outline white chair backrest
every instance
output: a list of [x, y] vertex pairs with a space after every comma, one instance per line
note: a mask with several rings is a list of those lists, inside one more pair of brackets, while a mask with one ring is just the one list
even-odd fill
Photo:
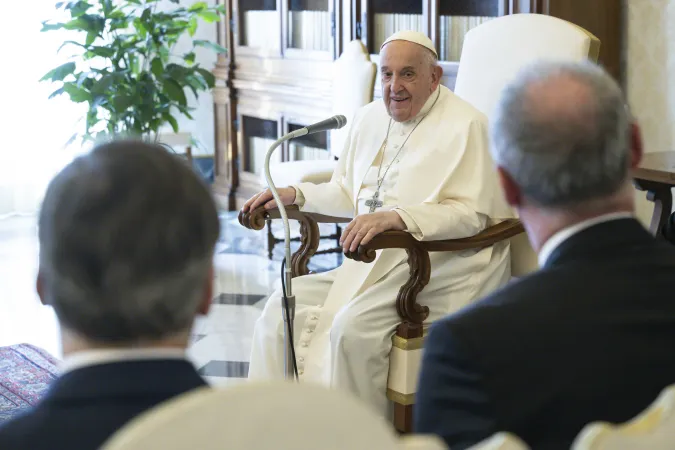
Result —
[[[239, 449], [273, 450], [394, 450], [406, 448], [390, 424], [357, 399], [338, 391], [309, 383], [295, 383], [278, 381], [267, 383], [248, 382], [225, 389], [202, 388], [173, 399], [141, 415], [122, 428], [105, 443], [101, 450], [145, 450], [149, 449], [178, 450], [193, 448], [204, 450]], [[407, 448], [419, 450], [435, 450], [443, 447], [432, 446], [438, 440], [433, 440], [425, 446], [423, 440], [409, 444], [423, 444]]]
[[512, 434], [504, 432], [499, 432], [487, 439], [469, 448], [469, 450], [529, 450], [529, 447], [521, 440], [516, 436]]
[[339, 157], [343, 149], [352, 118], [357, 110], [372, 101], [377, 67], [375, 63], [370, 60], [370, 56], [364, 44], [359, 40], [354, 40], [349, 43], [342, 54], [334, 63], [332, 89], [332, 107], [334, 115], [341, 114], [347, 118], [347, 125], [341, 129], [331, 131], [330, 149], [333, 156]]
[[[486, 22], [470, 30], [465, 36], [454, 93], [466, 100], [489, 117], [496, 106], [502, 90], [516, 75], [524, 67], [538, 60], [580, 61], [590, 59], [596, 61], [599, 53], [600, 41], [587, 31], [580, 27], [564, 20], [545, 15], [535, 14], [514, 14], [500, 17]], [[538, 269], [537, 255], [531, 247], [525, 235], [522, 234], [511, 240], [511, 255], [512, 275], [521, 276]]]
[[597, 422], [587, 425], [577, 437], [572, 446], [572, 450], [628, 450], [638, 449], [661, 450], [672, 450], [675, 446], [675, 384], [664, 389], [656, 400], [642, 413], [627, 423], [615, 425], [604, 422]]

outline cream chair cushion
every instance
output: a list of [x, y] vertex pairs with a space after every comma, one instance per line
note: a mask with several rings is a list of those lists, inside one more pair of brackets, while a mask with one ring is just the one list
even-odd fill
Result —
[[632, 449], [667, 450], [675, 449], [675, 385], [671, 385], [663, 390], [655, 401], [645, 409], [645, 411], [627, 423], [615, 425], [604, 422], [597, 422], [587, 425], [577, 437], [572, 447], [573, 450], [627, 450]]
[[[596, 62], [599, 54], [600, 41], [585, 29], [561, 19], [541, 14], [514, 14], [500, 17], [484, 23], [469, 31], [465, 37], [454, 92], [477, 108], [489, 117], [496, 106], [501, 92], [522, 68], [538, 60], [581, 61], [589, 59]], [[513, 276], [520, 277], [538, 269], [537, 255], [530, 245], [525, 233], [511, 239], [511, 263]]]
[[146, 450], [151, 449], [174, 450], [196, 449], [205, 450], [238, 449], [275, 450], [390, 450], [403, 449], [430, 450], [447, 448], [439, 445], [439, 440], [423, 438], [401, 441], [389, 423], [357, 399], [343, 392], [308, 383], [296, 383], [276, 381], [267, 383], [250, 382], [223, 389], [202, 388], [160, 405], [135, 419], [121, 429], [104, 444], [102, 450]]
[[308, 160], [304, 161], [297, 161], [282, 163], [278, 163], [270, 166], [270, 173], [276, 186], [280, 187], [292, 185], [302, 182], [321, 183], [330, 181], [334, 170], [337, 165], [337, 161], [333, 160], [319, 160], [317, 161]]

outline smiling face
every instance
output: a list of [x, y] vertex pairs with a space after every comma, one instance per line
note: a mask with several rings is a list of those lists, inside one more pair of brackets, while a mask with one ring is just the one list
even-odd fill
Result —
[[432, 53], [426, 48], [412, 42], [400, 40], [396, 40], [385, 45], [380, 54], [382, 88], [384, 101], [390, 116], [397, 122], [403, 122], [414, 118], [421, 110], [427, 100], [439, 85], [442, 69], [436, 64]]

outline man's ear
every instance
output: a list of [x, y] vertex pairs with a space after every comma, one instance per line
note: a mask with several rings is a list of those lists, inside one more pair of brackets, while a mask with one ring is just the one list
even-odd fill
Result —
[[433, 69], [432, 76], [432, 92], [436, 90], [436, 89], [440, 83], [443, 74], [443, 70], [441, 66], [440, 65], [436, 65]]
[[38, 271], [38, 274], [36, 278], [36, 290], [40, 299], [41, 303], [44, 305], [48, 305], [48, 304], [44, 290], [44, 282], [43, 275], [41, 271]]
[[521, 206], [523, 196], [520, 187], [516, 184], [511, 175], [506, 172], [503, 168], [499, 167], [498, 166], [497, 170], [501, 187], [505, 198], [508, 204], [512, 207], [516, 208]]
[[214, 291], [213, 287], [214, 283], [215, 271], [213, 264], [212, 264], [209, 270], [209, 276], [207, 277], [207, 281], [204, 287], [203, 292], [204, 293], [200, 303], [198, 306], [197, 314], [205, 316], [207, 315], [209, 311], [214, 297], [213, 293]]
[[638, 167], [642, 159], [643, 155], [643, 143], [640, 128], [636, 121], [631, 124], [631, 149], [630, 147], [631, 155], [630, 168], [632, 169]]

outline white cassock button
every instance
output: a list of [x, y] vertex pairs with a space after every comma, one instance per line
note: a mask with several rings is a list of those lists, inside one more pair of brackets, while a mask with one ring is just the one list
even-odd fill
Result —
[[314, 315], [313, 315], [309, 318], [312, 320], [317, 320], [318, 318], [318, 316]]
[[306, 341], [302, 341], [301, 344], [302, 347], [308, 347], [308, 342]]
[[313, 331], [313, 329], [309, 329], [308, 328], [307, 333], [312, 333]]
[[304, 370], [299, 370], [299, 375], [303, 375], [304, 374]]
[[393, 146], [395, 147], [393, 148], [397, 148], [397, 149], [401, 146], [397, 144]]
[[298, 361], [302, 363], [303, 361], [304, 363], [304, 357], [300, 357], [299, 356]]

